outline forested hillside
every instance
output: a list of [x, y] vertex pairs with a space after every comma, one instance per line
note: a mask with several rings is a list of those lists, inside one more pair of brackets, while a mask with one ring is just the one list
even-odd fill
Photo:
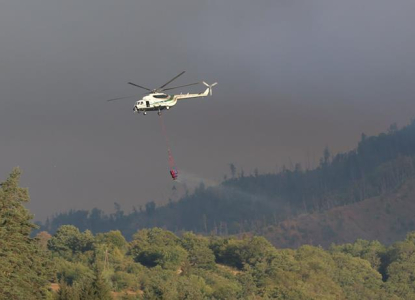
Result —
[[100, 300], [121, 299], [165, 300], [198, 299], [308, 299], [415, 299], [415, 232], [408, 234], [404, 240], [387, 247], [376, 241], [359, 240], [351, 244], [333, 245], [326, 251], [322, 248], [305, 245], [297, 249], [276, 249], [264, 237], [246, 235], [239, 238], [197, 235], [190, 232], [183, 232], [180, 237], [169, 231], [160, 228], [144, 229], [135, 232], [129, 243], [119, 230], [95, 234], [88, 230], [82, 231], [72, 225], [63, 225], [52, 235], [46, 232], [39, 232], [35, 238], [28, 237], [35, 226], [31, 223], [31, 216], [22, 204], [29, 200], [27, 190], [19, 187], [19, 171], [15, 170], [0, 188], [0, 299]]
[[[295, 164], [291, 169], [285, 167], [276, 174], [246, 174], [239, 172], [233, 166], [231, 177], [218, 186], [205, 188], [203, 183], [192, 193], [186, 195], [176, 202], [169, 202], [166, 206], [157, 207], [152, 201], [130, 213], [125, 213], [117, 204], [115, 213], [108, 215], [96, 208], [91, 211], [81, 210], [58, 214], [42, 224], [41, 229], [54, 233], [60, 225], [71, 224], [83, 230], [88, 229], [95, 233], [118, 229], [129, 239], [140, 228], [162, 227], [177, 233], [184, 230], [191, 230], [199, 233], [220, 235], [239, 234], [247, 232], [263, 233], [265, 228], [278, 225], [299, 215], [310, 214], [315, 215], [335, 208], [360, 202], [367, 199], [392, 193], [406, 181], [415, 175], [414, 161], [415, 157], [415, 121], [399, 130], [394, 123], [387, 132], [376, 136], [368, 137], [363, 134], [357, 148], [351, 151], [332, 156], [327, 147], [317, 168], [311, 170], [305, 169], [299, 164]], [[400, 232], [392, 241], [403, 236]], [[293, 246], [290, 242], [280, 246]]]
[[411, 178], [393, 192], [366, 199], [362, 201], [342, 206], [337, 207], [321, 212], [316, 212], [300, 215], [281, 222], [277, 225], [269, 225], [262, 228], [258, 233], [264, 236], [277, 247], [298, 247], [304, 244], [320, 245], [327, 248], [332, 243], [343, 243], [354, 242], [357, 238], [370, 239], [376, 239], [383, 243], [388, 245], [397, 240], [403, 239], [408, 232], [415, 230], [415, 179]]
[[360, 240], [352, 244], [333, 246], [327, 251], [319, 247], [303, 246], [296, 250], [274, 248], [267, 240], [261, 237], [245, 237], [241, 239], [198, 236], [192, 233], [186, 232], [180, 238], [168, 231], [157, 228], [139, 230], [133, 237], [132, 241], [128, 243], [118, 230], [94, 235], [87, 231], [82, 233], [75, 226], [67, 225], [62, 227], [46, 242], [56, 269], [56, 281], [61, 286], [54, 299], [109, 299], [113, 297], [128, 299], [299, 299], [415, 299], [415, 287], [413, 273], [415, 266], [412, 262], [415, 251], [415, 234], [409, 234], [405, 240], [387, 248], [378, 242], [371, 242]]
[[275, 174], [234, 178], [223, 183], [223, 184], [251, 194], [267, 196], [275, 201], [278, 199], [290, 207], [291, 211], [298, 212], [325, 210], [337, 206], [357, 202], [370, 197], [379, 195], [393, 190], [408, 178], [414, 176], [415, 140], [415, 119], [411, 124], [399, 130], [396, 124], [391, 125], [387, 133], [383, 133], [377, 136], [368, 137], [363, 134], [357, 148], [346, 153], [342, 153], [332, 156], [327, 147], [325, 150], [317, 168], [312, 170], [303, 170], [300, 164], [296, 164], [293, 170], [284, 169], [281, 173]]

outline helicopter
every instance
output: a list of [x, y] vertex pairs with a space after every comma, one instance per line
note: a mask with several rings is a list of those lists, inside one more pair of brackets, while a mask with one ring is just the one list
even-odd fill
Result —
[[[204, 92], [193, 94], [189, 93], [185, 94], [170, 95], [163, 92], [166, 91], [189, 86], [200, 84], [202, 82], [198, 82], [174, 87], [165, 87], [169, 84], [185, 73], [185, 70], [158, 88], [154, 89], [150, 89], [146, 87], [136, 84], [132, 82], [127, 83], [131, 85], [143, 89], [147, 90], [146, 95], [141, 99], [135, 102], [133, 109], [133, 113], [138, 113], [142, 112], [144, 116], [149, 111], [157, 111], [160, 117], [162, 110], [168, 110], [177, 104], [178, 100], [188, 99], [192, 98], [205, 97], [212, 94], [212, 87], [218, 83], [216, 82], [210, 85], [203, 81], [202, 83], [208, 88]], [[111, 101], [135, 97], [133, 96], [124, 97], [111, 99], [106, 101]]]

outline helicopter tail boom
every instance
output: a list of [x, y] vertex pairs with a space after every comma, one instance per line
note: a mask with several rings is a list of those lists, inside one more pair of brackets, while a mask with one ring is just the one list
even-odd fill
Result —
[[202, 93], [197, 94], [193, 94], [187, 93], [189, 94], [183, 94], [177, 95], [175, 96], [177, 100], [189, 99], [192, 98], [205, 97], [209, 95], [212, 95], [212, 87], [216, 85], [218, 83], [216, 82], [210, 85], [205, 82], [203, 82], [207, 87], [207, 89]]

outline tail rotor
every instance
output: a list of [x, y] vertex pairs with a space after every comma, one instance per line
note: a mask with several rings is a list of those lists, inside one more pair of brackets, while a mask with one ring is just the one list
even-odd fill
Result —
[[209, 88], [209, 93], [212, 97], [212, 87], [218, 84], [217, 83], [217, 82], [214, 83], [210, 85], [205, 82], [202, 83]]

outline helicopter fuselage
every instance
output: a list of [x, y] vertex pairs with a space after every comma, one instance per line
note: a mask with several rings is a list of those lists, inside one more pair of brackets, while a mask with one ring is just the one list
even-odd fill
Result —
[[177, 98], [173, 95], [169, 95], [161, 93], [154, 93], [156, 94], [151, 94], [142, 98], [142, 99], [135, 102], [134, 109], [133, 107], [134, 112], [147, 111], [157, 111], [165, 109], [168, 109], [173, 106], [177, 104]]
[[206, 97], [211, 91], [211, 86], [207, 86], [209, 87], [202, 93], [194, 94], [188, 93], [186, 94], [170, 95], [162, 93], [152, 93], [135, 102], [133, 109], [133, 111], [138, 113], [143, 111], [144, 115], [147, 111], [156, 111], [160, 112], [162, 110], [167, 109], [167, 110], [176, 105], [178, 100], [194, 98], [202, 97]]

